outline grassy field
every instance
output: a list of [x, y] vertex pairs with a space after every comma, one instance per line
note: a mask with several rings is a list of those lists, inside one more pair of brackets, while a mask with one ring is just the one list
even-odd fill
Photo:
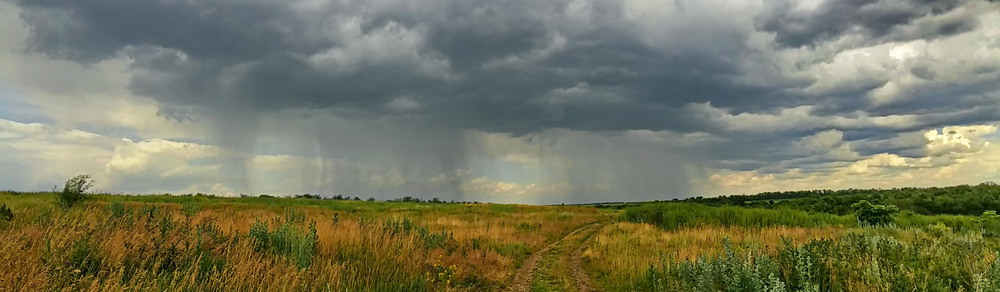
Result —
[[503, 289], [520, 263], [535, 251], [579, 226], [608, 217], [597, 209], [576, 207], [340, 201], [275, 198], [222, 198], [183, 196], [98, 196], [82, 205], [67, 209], [56, 207], [54, 194], [18, 194], [2, 193], [0, 201], [13, 209], [14, 220], [0, 224], [0, 291], [39, 290], [146, 291], [150, 290], [359, 291], [442, 290], [490, 291]]
[[684, 203], [659, 203], [630, 208], [623, 213], [620, 222], [606, 226], [590, 241], [584, 256], [601, 289], [609, 291], [1000, 291], [1000, 247], [995, 216], [917, 215], [910, 213], [893, 216], [894, 222], [883, 226], [860, 225], [854, 216], [842, 216], [785, 209], [761, 209], [726, 206], [716, 207]]
[[789, 209], [769, 209], [662, 202], [636, 205], [619, 210], [577, 206], [544, 206], [346, 201], [285, 198], [223, 198], [204, 196], [135, 196], [97, 195], [71, 207], [59, 206], [56, 193], [0, 193], [0, 202], [12, 209], [13, 220], [0, 220], [0, 291], [203, 291], [796, 291], [1000, 291], [1000, 217], [987, 214], [982, 216], [893, 214], [891, 224], [874, 226], [859, 223], [855, 215], [836, 215]]

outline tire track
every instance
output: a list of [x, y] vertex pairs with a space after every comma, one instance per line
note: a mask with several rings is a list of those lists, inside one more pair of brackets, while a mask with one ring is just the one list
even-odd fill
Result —
[[[506, 291], [515, 292], [526, 292], [531, 290], [532, 283], [539, 263], [543, 256], [559, 245], [570, 241], [568, 239], [585, 229], [596, 226], [603, 226], [598, 222], [592, 222], [583, 225], [564, 236], [562, 239], [552, 242], [544, 248], [531, 255], [522, 265], [511, 284]], [[572, 243], [581, 245], [572, 251], [569, 260], [570, 268], [573, 276], [580, 291], [591, 291], [589, 277], [580, 265], [581, 261], [579, 257], [583, 250], [584, 242], [578, 243]], [[595, 232], [600, 228], [594, 228]], [[560, 258], [566, 258], [565, 254]]]

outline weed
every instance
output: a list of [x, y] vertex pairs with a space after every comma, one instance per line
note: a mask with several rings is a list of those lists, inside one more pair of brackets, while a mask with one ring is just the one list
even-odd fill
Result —
[[125, 206], [124, 202], [113, 202], [108, 205], [108, 209], [114, 218], [122, 218], [127, 216], [131, 216], [132, 209]]
[[186, 219], [188, 220], [200, 211], [201, 206], [198, 204], [193, 202], [187, 201], [189, 202], [184, 202], [181, 209], [183, 214], [184, 214]]
[[272, 231], [270, 231], [266, 222], [256, 221], [251, 228], [249, 232], [249, 236], [253, 241], [258, 252], [269, 252], [285, 256], [295, 264], [298, 268], [303, 269], [309, 267], [312, 262], [312, 258], [316, 251], [318, 239], [315, 223], [310, 224], [308, 233], [295, 228], [292, 217], [288, 217], [286, 221], [278, 226]]
[[515, 224], [515, 229], [521, 231], [536, 231], [540, 229], [541, 225], [541, 223], [537, 223], [533, 224], [528, 222], [519, 222], [516, 226]]

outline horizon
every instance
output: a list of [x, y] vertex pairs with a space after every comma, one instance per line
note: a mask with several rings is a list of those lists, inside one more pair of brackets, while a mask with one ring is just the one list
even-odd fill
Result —
[[792, 190], [947, 186], [997, 181], [1000, 173], [1000, 4], [995, 1], [621, 1], [575, 0], [536, 2], [396, 1], [184, 1], [0, 0], [0, 189], [46, 189], [80, 173], [93, 176], [96, 189], [125, 193], [302, 194], [417, 194], [447, 200], [543, 205], [565, 203], [665, 200], [682, 197]]

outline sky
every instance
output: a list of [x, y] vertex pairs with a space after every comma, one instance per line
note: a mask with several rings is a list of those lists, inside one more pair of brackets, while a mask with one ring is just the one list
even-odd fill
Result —
[[987, 1], [865, 0], [672, 0], [553, 0], [541, 1], [419, 0], [0, 0], [0, 190], [47, 190], [78, 174], [92, 175], [97, 191], [118, 193], [311, 194], [387, 199], [408, 196], [430, 199], [536, 204], [648, 200], [806, 189], [882, 188], [974, 184], [1000, 179], [1000, 3]]

